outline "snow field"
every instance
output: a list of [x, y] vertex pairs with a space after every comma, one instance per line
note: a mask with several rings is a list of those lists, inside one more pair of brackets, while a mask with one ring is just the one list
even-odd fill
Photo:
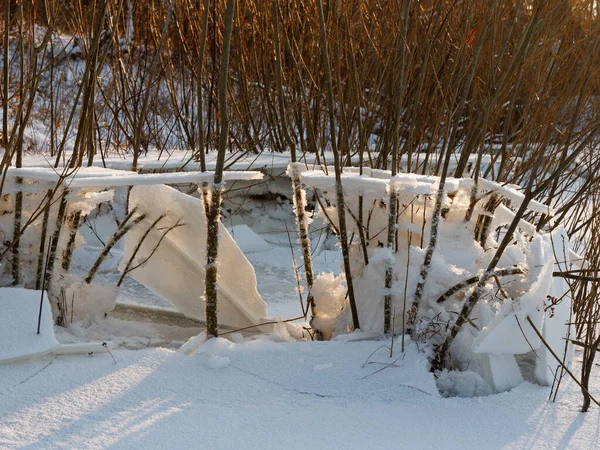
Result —
[[[474, 398], [440, 398], [422, 356], [411, 343], [403, 355], [397, 351], [389, 359], [389, 341], [274, 342], [266, 338], [235, 343], [221, 339], [206, 342], [192, 357], [164, 349], [150, 349], [137, 351], [115, 350], [116, 364], [108, 354], [47, 358], [23, 364], [1, 366], [0, 448], [56, 449], [61, 448], [114, 449], [211, 448], [224, 449], [303, 449], [309, 446], [316, 449], [398, 448], [421, 449], [538, 449], [561, 448], [596, 449], [600, 417], [596, 411], [583, 415], [577, 412], [580, 401], [577, 386], [566, 380], [555, 404], [547, 403], [547, 389], [527, 383], [503, 394]], [[593, 379], [594, 390], [599, 388], [598, 379]]]

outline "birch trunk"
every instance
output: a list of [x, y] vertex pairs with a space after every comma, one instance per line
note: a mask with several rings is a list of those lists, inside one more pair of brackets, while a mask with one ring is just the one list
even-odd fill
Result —
[[306, 204], [305, 193], [302, 187], [300, 176], [301, 165], [297, 163], [297, 159], [295, 143], [289, 133], [285, 112], [285, 108], [283, 88], [283, 78], [282, 61], [279, 32], [279, 27], [278, 4], [277, 0], [272, 0], [272, 16], [274, 32], [274, 40], [276, 61], [275, 66], [278, 97], [278, 106], [283, 137], [290, 150], [290, 157], [291, 161], [289, 174], [291, 178], [294, 198], [294, 207], [301, 247], [306, 281], [308, 290], [307, 302], [311, 312], [311, 319], [317, 315], [312, 294], [312, 288], [314, 279], [310, 240], [308, 230], [308, 225], [305, 208]]
[[62, 268], [65, 272], [69, 270], [75, 245], [75, 241], [77, 233], [81, 221], [82, 211], [76, 211], [68, 217], [66, 221], [69, 234], [69, 238], [67, 244], [62, 253]]
[[[391, 291], [393, 279], [393, 274], [394, 260], [390, 257], [386, 263], [385, 284], [384, 307], [384, 333], [387, 334], [390, 332], [391, 320], [392, 310], [391, 312], [392, 295]], [[388, 214], [387, 247], [390, 253], [393, 254], [396, 231], [397, 201], [397, 192], [392, 188], [390, 194]], [[392, 174], [395, 175], [395, 160], [393, 164]], [[394, 155], [394, 160], [396, 159]]]
[[[44, 270], [44, 265], [46, 249], [46, 242], [48, 227], [50, 210], [51, 206], [51, 201], [49, 201], [45, 208], [43, 215], [41, 232], [39, 249], [37, 266], [36, 277], [36, 290], [40, 290], [43, 288]], [[49, 199], [52, 195], [52, 190], [48, 190], [46, 195]]]

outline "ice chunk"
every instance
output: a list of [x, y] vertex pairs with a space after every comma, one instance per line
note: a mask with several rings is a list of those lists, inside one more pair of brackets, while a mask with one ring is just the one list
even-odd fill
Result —
[[[549, 290], [542, 333], [545, 341], [560, 358], [564, 358], [564, 362], [568, 366], [572, 363], [573, 349], [567, 338], [570, 330], [571, 298], [569, 294], [570, 288], [564, 278], [554, 276]], [[565, 228], [560, 226], [550, 235], [543, 237], [552, 244], [556, 260], [553, 268], [557, 271], [569, 270], [569, 240]], [[557, 372], [558, 363], [546, 346], [542, 346], [537, 352], [535, 375], [536, 379], [540, 384], [551, 385]]]
[[[167, 215], [149, 234], [136, 256], [136, 263], [145, 260], [152, 252], [163, 235], [162, 242], [151, 258], [140, 267], [131, 272], [130, 276], [162, 296], [188, 317], [205, 320], [204, 304], [206, 255], [206, 220], [203, 202], [167, 186], [133, 187], [130, 196], [130, 209], [137, 207], [140, 213], [146, 213], [148, 217], [126, 234], [125, 253], [121, 267], [130, 259], [141, 237], [161, 213]], [[219, 324], [239, 328], [261, 323], [267, 314], [266, 305], [258, 293], [256, 277], [253, 268], [224, 226], [220, 224], [218, 287], [218, 314]], [[164, 235], [165, 231], [179, 222], [179, 225]]]
[[530, 274], [537, 275], [528, 292], [516, 300], [506, 300], [498, 314], [494, 318], [482, 331], [473, 344], [473, 352], [478, 353], [487, 353], [499, 355], [504, 354], [523, 354], [540, 347], [541, 342], [528, 322], [527, 317], [531, 318], [538, 330], [542, 329], [544, 318], [544, 306], [552, 281], [553, 262], [551, 250], [547, 242], [539, 235], [532, 241], [531, 246]]
[[512, 355], [496, 355], [490, 354], [485, 356], [487, 357], [486, 365], [489, 372], [483, 377], [485, 379], [495, 392], [504, 392], [517, 386], [523, 382], [523, 378], [514, 356]]

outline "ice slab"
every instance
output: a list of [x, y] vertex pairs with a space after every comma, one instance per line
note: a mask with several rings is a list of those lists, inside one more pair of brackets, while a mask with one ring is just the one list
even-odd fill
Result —
[[[163, 239], [150, 259], [129, 274], [133, 278], [162, 296], [186, 316], [205, 321], [204, 301], [206, 265], [206, 220], [203, 202], [167, 186], [141, 186], [132, 188], [130, 196], [130, 209], [137, 207], [140, 213], [146, 213], [147, 217], [126, 235], [124, 257], [121, 264], [121, 271], [134, 253], [140, 239], [151, 225], [162, 213], [166, 215], [148, 235], [136, 255], [134, 265], [146, 259]], [[220, 223], [220, 240], [218, 260], [218, 319], [220, 325], [238, 328], [259, 324], [267, 315], [266, 305], [258, 293], [255, 271], [224, 226]], [[165, 234], [166, 230], [179, 222], [178, 226]]]
[[0, 309], [2, 313], [0, 317], [0, 363], [5, 363], [47, 354], [59, 346], [54, 334], [54, 324], [49, 302], [46, 295], [43, 301], [40, 334], [37, 334], [37, 327], [40, 304], [41, 291], [29, 290], [18, 288], [0, 288]]

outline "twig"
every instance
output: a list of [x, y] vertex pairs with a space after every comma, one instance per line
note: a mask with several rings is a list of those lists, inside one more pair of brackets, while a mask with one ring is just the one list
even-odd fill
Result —
[[148, 236], [152, 229], [154, 229], [158, 223], [167, 215], [165, 214], [161, 214], [147, 229], [141, 237], [125, 267], [121, 276], [117, 283], [117, 287], [121, 285], [126, 275], [129, 271], [134, 259], [139, 251], [143, 243]]
[[395, 328], [395, 307], [394, 305], [392, 312], [392, 318], [391, 337], [390, 355], [390, 359], [393, 355], [394, 338]]
[[106, 342], [102, 342], [102, 346], [105, 348], [112, 358], [116, 366], [117, 363], [115, 358], [114, 357], [114, 356], [108, 347], [107, 343]]
[[101, 253], [96, 260], [94, 264], [87, 274], [83, 281], [87, 284], [91, 284], [92, 281], [98, 269], [107, 256], [110, 251], [123, 236], [133, 227], [140, 222], [145, 219], [146, 215], [145, 213], [138, 216], [129, 223], [128, 222], [137, 210], [135, 207], [124, 220], [119, 228], [115, 232], [111, 239], [110, 239]]
[[300, 316], [293, 318], [279, 321], [277, 320], [266, 322], [241, 328], [221, 333], [220, 332], [220, 336], [242, 331], [266, 325], [281, 323], [293, 322], [294, 321], [302, 319], [305, 319], [305, 316]]
[[48, 266], [49, 259], [50, 249], [53, 243], [54, 237], [51, 238], [48, 244], [48, 250], [46, 255], [46, 259], [44, 269], [42, 276], [42, 286], [40, 299], [40, 303], [38, 319], [37, 328], [37, 333], [39, 336], [40, 332], [44, 296], [45, 288], [45, 279]]

